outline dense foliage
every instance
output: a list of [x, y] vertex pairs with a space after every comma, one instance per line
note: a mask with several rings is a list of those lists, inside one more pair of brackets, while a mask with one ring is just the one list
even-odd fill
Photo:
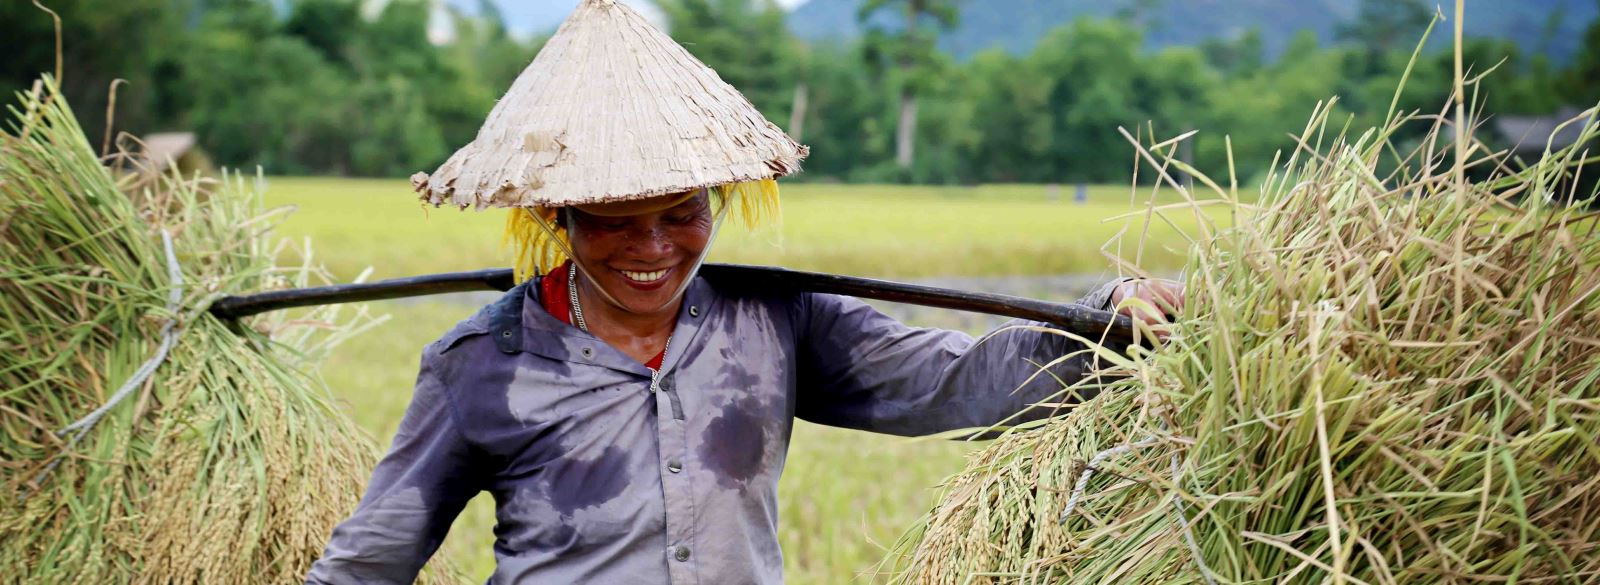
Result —
[[[1192, 159], [1205, 171], [1227, 174], [1223, 129], [1230, 133], [1242, 180], [1260, 172], [1317, 101], [1336, 94], [1361, 125], [1381, 121], [1427, 20], [1378, 1], [1330, 48], [1306, 32], [1270, 61], [1257, 32], [1196, 46], [1146, 50], [1139, 18], [1085, 19], [1056, 27], [1025, 55], [990, 49], [962, 62], [937, 51], [903, 67], [897, 45], [869, 34], [859, 42], [806, 44], [790, 34], [785, 13], [769, 0], [657, 0], [672, 35], [743, 91], [771, 119], [814, 148], [802, 178], [862, 181], [967, 182], [1124, 181], [1133, 167], [1116, 128], [1152, 128], [1165, 137], [1196, 128]], [[471, 137], [490, 107], [543, 42], [512, 36], [488, 0], [470, 15], [422, 0], [363, 3], [353, 0], [83, 0], [50, 3], [63, 17], [65, 44], [64, 90], [83, 115], [92, 143], [101, 142], [110, 80], [127, 79], [117, 90], [115, 129], [137, 132], [191, 130], [216, 161], [227, 166], [263, 166], [268, 173], [397, 176], [432, 167]], [[1467, 46], [1467, 65], [1480, 72], [1499, 64], [1481, 97], [1488, 110], [1502, 115], [1550, 113], [1562, 104], [1591, 105], [1600, 97], [1600, 27], [1592, 24], [1579, 52], [1565, 68], [1507, 41], [1477, 40]], [[0, 32], [15, 56], [0, 63], [0, 92], [9, 95], [53, 67], [52, 21], [26, 1], [0, 4]], [[1429, 50], [1413, 70], [1411, 87], [1439, 89], [1402, 96], [1401, 108], [1419, 108], [1441, 102], [1452, 66], [1449, 53]], [[915, 157], [908, 169], [895, 165], [897, 127], [908, 87], [916, 93]], [[444, 42], [429, 41], [441, 28], [454, 30]]]

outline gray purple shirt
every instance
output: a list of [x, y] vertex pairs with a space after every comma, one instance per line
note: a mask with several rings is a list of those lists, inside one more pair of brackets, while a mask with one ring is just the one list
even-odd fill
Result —
[[[782, 582], [777, 491], [794, 419], [904, 436], [990, 426], [1078, 381], [1090, 366], [1087, 357], [1074, 357], [1035, 377], [1038, 367], [1082, 348], [1065, 337], [1003, 327], [981, 343], [961, 332], [908, 327], [855, 298], [810, 293], [750, 294], [717, 288], [698, 277], [688, 289], [659, 375], [584, 331], [557, 320], [540, 306], [536, 285], [522, 284], [424, 349], [412, 402], [355, 513], [336, 528], [306, 583], [409, 583], [443, 540], [453, 520], [472, 496], [488, 490], [496, 502], [494, 583], [572, 583], [773, 584]], [[1081, 301], [1103, 309], [1113, 288], [1108, 283]], [[1036, 407], [1027, 419], [1049, 414]]]

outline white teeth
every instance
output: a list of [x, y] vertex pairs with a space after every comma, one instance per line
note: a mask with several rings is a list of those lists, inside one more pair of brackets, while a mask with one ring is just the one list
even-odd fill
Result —
[[661, 279], [667, 272], [667, 270], [658, 270], [660, 271], [647, 272], [619, 271], [631, 280], [639, 282], [652, 282]]

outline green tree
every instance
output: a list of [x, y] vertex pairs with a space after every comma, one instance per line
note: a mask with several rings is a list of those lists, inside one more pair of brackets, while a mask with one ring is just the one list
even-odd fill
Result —
[[360, 111], [351, 104], [352, 86], [338, 68], [324, 60], [319, 52], [299, 38], [277, 35], [258, 38], [247, 32], [220, 27], [207, 27], [196, 41], [195, 50], [185, 65], [183, 84], [188, 90], [193, 104], [184, 117], [185, 124], [197, 133], [200, 142], [220, 164], [247, 168], [259, 165], [274, 173], [345, 173], [351, 170], [348, 154], [350, 138], [348, 121]]
[[1051, 86], [1041, 121], [1051, 128], [1050, 149], [1044, 163], [1061, 180], [1099, 182], [1125, 177], [1130, 167], [1126, 149], [1117, 146], [1126, 143], [1116, 129], [1120, 126], [1135, 128], [1147, 119], [1135, 100], [1141, 57], [1141, 37], [1126, 21], [1101, 21], [1084, 19], [1056, 29], [1047, 35], [1029, 57], [1036, 70], [1048, 72]]
[[1356, 18], [1337, 27], [1336, 34], [1340, 39], [1351, 42], [1365, 48], [1374, 55], [1412, 48], [1435, 13], [1431, 3], [1426, 0], [1361, 0]]
[[350, 169], [358, 174], [382, 176], [402, 176], [437, 165], [449, 152], [440, 127], [429, 111], [417, 82], [398, 76], [390, 76], [378, 82], [362, 84], [355, 103], [361, 112], [383, 112], [383, 115], [357, 117], [349, 145]]
[[[744, 93], [765, 114], [814, 148], [802, 178], [924, 182], [1017, 181], [1126, 181], [1132, 156], [1117, 128], [1152, 128], [1161, 139], [1194, 128], [1193, 162], [1217, 176], [1229, 168], [1223, 137], [1231, 135], [1235, 166], [1246, 181], [1291, 140], [1316, 102], [1337, 95], [1356, 126], [1374, 124], [1384, 114], [1430, 12], [1421, 0], [1361, 1], [1361, 19], [1340, 31], [1346, 43], [1326, 48], [1304, 32], [1273, 63], [1264, 62], [1260, 32], [1151, 53], [1141, 39], [1161, 1], [1141, 0], [1119, 18], [1068, 23], [1050, 32], [1026, 56], [987, 51], [962, 64], [936, 47], [941, 33], [956, 22], [956, 0], [866, 0], [856, 16], [868, 25], [859, 42], [804, 44], [790, 35], [775, 0], [660, 0], [670, 34]], [[395, 176], [430, 167], [474, 136], [487, 111], [530, 61], [544, 40], [523, 41], [509, 34], [492, 0], [480, 0], [476, 17], [438, 0], [392, 0], [369, 14], [364, 0], [52, 0], [65, 22], [67, 94], [98, 142], [110, 80], [119, 77], [117, 128], [135, 131], [193, 129], [218, 161], [228, 166], [263, 166], [271, 173], [327, 173]], [[1600, 95], [1600, 23], [1594, 23], [1569, 68], [1557, 70], [1544, 55], [1503, 41], [1470, 39], [1464, 52], [1473, 73], [1501, 64], [1477, 97], [1489, 113], [1546, 114], [1564, 100], [1590, 106]], [[55, 66], [51, 19], [24, 0], [0, 3], [0, 35], [13, 51], [0, 65], [0, 90], [18, 90]], [[1454, 67], [1448, 50], [1429, 50], [1418, 60], [1398, 105], [1405, 111], [1435, 111], [1444, 101]], [[429, 18], [448, 18], [455, 34], [448, 43], [429, 42]]]
[[[116, 128], [144, 132], [161, 124], [156, 115], [163, 98], [155, 72], [158, 66], [178, 56], [185, 33], [183, 17], [194, 8], [186, 0], [127, 0], [115, 2], [57, 1], [43, 2], [62, 18], [62, 92], [73, 107], [92, 143], [99, 145], [105, 130], [105, 116], [113, 80], [123, 79], [116, 92], [117, 107]], [[42, 74], [56, 71], [56, 32], [52, 17], [26, 0], [0, 1], [0, 39], [4, 39], [6, 57], [0, 60], [0, 95], [10, 104], [16, 93], [31, 86]]]
[[[896, 119], [895, 162], [903, 171], [912, 167], [917, 123], [917, 96], [935, 81], [935, 68], [940, 61], [936, 44], [939, 34], [955, 26], [960, 15], [955, 0], [864, 0], [856, 17], [871, 30], [866, 38], [869, 66], [880, 66], [887, 61], [898, 74], [898, 115]], [[896, 11], [903, 17], [900, 30], [892, 35], [883, 33], [873, 17], [881, 10]]]
[[[445, 144], [455, 147], [471, 142], [497, 96], [507, 88], [493, 90], [473, 81], [462, 63], [446, 59], [446, 53], [429, 41], [428, 32], [431, 4], [422, 0], [391, 0], [365, 29], [356, 60], [356, 70], [364, 83], [392, 87], [398, 84], [407, 84], [419, 93], [428, 117], [437, 126]], [[439, 160], [411, 161], [418, 169], [442, 163], [442, 154]]]
[[892, 147], [891, 128], [883, 123], [882, 114], [893, 105], [879, 84], [875, 84], [863, 66], [858, 46], [838, 46], [820, 45], [811, 47], [805, 54], [802, 78], [808, 87], [808, 106], [803, 114], [804, 142], [812, 147], [801, 178], [844, 178], [875, 161], [887, 160]]
[[1210, 65], [1226, 76], [1232, 78], [1249, 75], [1259, 70], [1264, 64], [1264, 46], [1260, 29], [1253, 28], [1235, 37], [1224, 39], [1208, 39], [1200, 43], [1199, 48]]
[[355, 0], [297, 0], [293, 5], [288, 19], [283, 28], [285, 33], [299, 38], [318, 51], [328, 62], [350, 66], [352, 46], [366, 24], [360, 13], [360, 4]]
[[799, 42], [787, 29], [784, 10], [771, 0], [664, 0], [656, 4], [666, 16], [667, 29], [673, 38], [745, 95], [770, 120], [788, 120], [797, 81]]
[[1195, 139], [1195, 159], [1200, 168], [1215, 177], [1226, 177], [1229, 167], [1228, 137], [1230, 138], [1233, 165], [1241, 184], [1249, 184], [1264, 170], [1276, 151], [1288, 151], [1296, 146], [1288, 135], [1300, 132], [1316, 103], [1337, 95], [1341, 77], [1327, 72], [1342, 70], [1349, 52], [1341, 49], [1320, 49], [1314, 34], [1307, 31], [1294, 39], [1278, 61], [1248, 74], [1232, 77], [1212, 88], [1209, 96], [1194, 105], [1207, 109], [1204, 118], [1194, 126], [1202, 132]]
[[974, 179], [1003, 182], [1031, 182], [1051, 180], [1054, 170], [1048, 160], [1053, 143], [1052, 129], [1045, 114], [1048, 110], [1054, 79], [1036, 60], [1015, 57], [997, 48], [977, 54], [967, 67], [969, 74], [965, 98], [974, 105], [973, 119], [983, 130], [963, 156], [974, 166]]
[[509, 34], [502, 16], [491, 0], [479, 0], [481, 18], [472, 19], [456, 14], [456, 40], [443, 49], [451, 62], [467, 76], [464, 82], [484, 86], [490, 95], [499, 96], [509, 89], [516, 78], [528, 65], [549, 37], [537, 37], [524, 44]]
[[1591, 106], [1600, 101], [1600, 19], [1596, 19], [1585, 31], [1581, 50], [1574, 58], [1570, 67], [1564, 74], [1561, 81], [1561, 93], [1565, 99], [1583, 106]]

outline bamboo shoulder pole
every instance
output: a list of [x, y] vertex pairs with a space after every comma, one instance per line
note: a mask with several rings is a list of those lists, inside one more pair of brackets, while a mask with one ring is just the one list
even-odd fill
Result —
[[[1051, 302], [999, 294], [964, 291], [875, 279], [790, 270], [774, 267], [706, 263], [698, 274], [720, 286], [753, 292], [782, 291], [826, 293], [1021, 318], [1049, 323], [1090, 339], [1124, 343], [1133, 339], [1133, 324], [1128, 317], [1082, 305]], [[229, 320], [263, 312], [296, 307], [391, 299], [457, 292], [508, 290], [514, 285], [511, 269], [490, 269], [474, 271], [417, 276], [373, 282], [276, 291], [220, 298], [209, 310], [215, 315]]]

